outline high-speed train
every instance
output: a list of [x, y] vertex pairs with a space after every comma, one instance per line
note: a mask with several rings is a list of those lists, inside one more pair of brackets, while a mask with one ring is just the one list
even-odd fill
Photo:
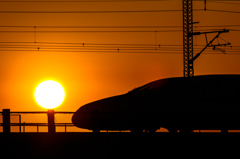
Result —
[[167, 78], [154, 81], [132, 90], [124, 94], [110, 97], [89, 103], [80, 107], [74, 114], [72, 117], [72, 121], [75, 126], [91, 130], [94, 132], [98, 132], [101, 130], [131, 130], [131, 132], [154, 132], [161, 127], [165, 128], [171, 132], [190, 132], [193, 130], [221, 130], [226, 132], [228, 130], [240, 130], [240, 75], [231, 75], [204, 75], [185, 78], [187, 77], [179, 77]]

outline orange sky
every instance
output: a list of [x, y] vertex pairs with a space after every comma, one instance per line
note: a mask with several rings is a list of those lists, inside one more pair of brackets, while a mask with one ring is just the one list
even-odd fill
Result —
[[[46, 29], [36, 28], [37, 31], [47, 31], [100, 30], [142, 30], [154, 31], [152, 32], [139, 32], [135, 33], [131, 32], [123, 33], [118, 32], [110, 33], [103, 32], [97, 33], [37, 33], [35, 38], [34, 32], [26, 33], [0, 33], [0, 42], [31, 42], [35, 51], [5, 51], [0, 47], [0, 68], [1, 76], [0, 83], [1, 87], [0, 94], [0, 109], [8, 108], [14, 111], [42, 111], [44, 109], [36, 104], [34, 97], [34, 91], [37, 85], [41, 82], [48, 79], [55, 80], [63, 85], [66, 92], [66, 97], [62, 105], [55, 109], [57, 111], [75, 111], [82, 105], [106, 97], [125, 93], [134, 88], [157, 79], [170, 77], [183, 76], [182, 34], [182, 32], [154, 32], [160, 30], [169, 30], [169, 28], [151, 28], [103, 29], [99, 28], [81, 29], [58, 29]], [[70, 13], [0, 13], [0, 26], [182, 26], [182, 12], [176, 12], [124, 13], [78, 13], [74, 14]], [[101, 10], [105, 11], [128, 10], [182, 10], [182, 5], [180, 0], [170, 0], [168, 1], [147, 1], [125, 2], [43, 2], [0, 2], [0, 11], [97, 11]], [[233, 55], [227, 52], [224, 54], [219, 51], [213, 52], [211, 48], [206, 51], [213, 54], [202, 54], [195, 62], [195, 75], [206, 74], [240, 74], [240, 54]], [[145, 52], [156, 52], [154, 53], [141, 53], [137, 50], [133, 51], [117, 52], [115, 46], [115, 50], [110, 52], [73, 52], [61, 50], [45, 51], [41, 50], [44, 46], [39, 42], [64, 43], [84, 43], [86, 48], [90, 44], [147, 44], [151, 45], [160, 44], [162, 48]], [[240, 25], [240, 18], [239, 13], [228, 13], [204, 11], [195, 11], [193, 16], [195, 21], [201, 22], [194, 26], [233, 25]], [[222, 10], [239, 11], [240, 6], [237, 1], [231, 2], [236, 4], [217, 3], [213, 1], [209, 1], [206, 8]], [[239, 36], [240, 38], [240, 31], [231, 31], [228, 33], [224, 33], [220, 37], [229, 42], [234, 46], [240, 46]], [[33, 31], [34, 27], [28, 28], [19, 28], [1, 27], [0, 31]], [[173, 53], [164, 51], [164, 45], [178, 45], [178, 51]], [[204, 34], [194, 38], [194, 45], [205, 45]], [[194, 9], [204, 9], [203, 1], [193, 1]], [[240, 29], [236, 27], [194, 28], [197, 29]], [[28, 43], [0, 43], [0, 45], [31, 45]], [[204, 46], [196, 46], [195, 54]], [[217, 34], [211, 34], [208, 39], [210, 39]], [[182, 28], [175, 28], [172, 30], [182, 30]], [[37, 47], [40, 47], [40, 51], [37, 51]]]

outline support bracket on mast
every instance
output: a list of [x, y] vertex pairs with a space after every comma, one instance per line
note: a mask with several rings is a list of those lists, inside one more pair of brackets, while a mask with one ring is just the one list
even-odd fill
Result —
[[[192, 61], [196, 60], [200, 55], [207, 47], [211, 47], [216, 48], [216, 46], [224, 46], [232, 44], [230, 43], [224, 44], [212, 45], [212, 42], [217, 38], [218, 38], [221, 33], [225, 33], [230, 31], [228, 30], [224, 29], [220, 31], [205, 32], [200, 32], [192, 33], [192, 35], [196, 35], [205, 34], [206, 38], [207, 44], [200, 52], [193, 57]], [[208, 43], [206, 34], [208, 33], [219, 33]]]

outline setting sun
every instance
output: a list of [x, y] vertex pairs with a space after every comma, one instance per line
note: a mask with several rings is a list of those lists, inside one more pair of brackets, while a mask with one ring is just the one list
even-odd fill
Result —
[[63, 102], [65, 95], [65, 93], [63, 87], [57, 82], [51, 80], [47, 80], [39, 84], [36, 89], [34, 95], [36, 100], [39, 105], [45, 108], [49, 109], [54, 108], [58, 106]]

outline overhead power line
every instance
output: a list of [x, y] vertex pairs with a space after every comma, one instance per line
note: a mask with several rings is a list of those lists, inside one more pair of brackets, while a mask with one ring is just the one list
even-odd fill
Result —
[[[236, 3], [225, 1], [210, 1], [213, 3], [218, 3], [225, 4], [236, 5], [240, 5], [240, 3]], [[236, 1], [238, 0], [234, 0]]]
[[[147, 2], [152, 1], [156, 1], [154, 2], [161, 1], [172, 1], [170, 0], [74, 0], [76, 1], [72, 0], [67, 1], [65, 0], [54, 0], [56, 1], [52, 0], [41, 0], [43, 1], [37, 0], [28, 0], [30, 1], [24, 0], [12, 0], [6, 1], [8, 0], [4, 0], [0, 1], [1, 2], [27, 2], [31, 3], [35, 2], [40, 3], [46, 3], [51, 2], [51, 3], [55, 2], [58, 3], [62, 2], [63, 3], [68, 2], [66, 3], [71, 2], [86, 2], [84, 3], [89, 2], [134, 2], [149, 1]], [[207, 0], [208, 2], [212, 2], [221, 3], [221, 2], [218, 1], [223, 1], [222, 3], [233, 4], [237, 4], [235, 3], [233, 3], [223, 2], [228, 0]], [[192, 0], [195, 1], [204, 1], [202, 0]], [[239, 0], [234, 0], [237, 1]]]
[[121, 10], [115, 11], [111, 10], [113, 11], [0, 11], [0, 13], [133, 13], [148, 12], [178, 12], [183, 10]]
[[[127, 51], [141, 51], [139, 52], [148, 51], [172, 51], [177, 52], [175, 51], [181, 52], [182, 50], [182, 46], [180, 45], [170, 45], [150, 44], [105, 44], [77, 43], [25, 43], [13, 43], [7, 42], [9, 43], [0, 42], [0, 47], [1, 49], [5, 49], [5, 51], [20, 49], [24, 49], [24, 50], [28, 49], [32, 49], [36, 51], [43, 50], [64, 51], [80, 51], [78, 52], [86, 51], [90, 52], [91, 51], [108, 51], [118, 52]], [[240, 52], [240, 46], [224, 47], [223, 45], [222, 47], [218, 47], [219, 49], [222, 48], [222, 50], [226, 50], [229, 54], [229, 52], [233, 53], [234, 52]], [[195, 51], [200, 51], [204, 45], [197, 45], [199, 46], [195, 46]], [[214, 48], [210, 48], [209, 47], [208, 52], [217, 52], [212, 49]]]
[[[113, 11], [113, 10], [111, 11], [0, 11], [0, 13], [132, 13], [149, 12], [180, 12], [183, 10], [119, 10]], [[206, 11], [203, 9], [196, 9], [193, 11]]]
[[2, 28], [6, 28], [4, 27], [9, 28], [182, 28], [182, 26], [0, 26]]
[[[176, 51], [172, 50], [144, 50], [140, 51], [134, 50], [129, 50], [123, 51], [119, 49], [120, 50], [73, 50], [55, 49], [41, 49], [41, 47], [38, 51], [38, 49], [24, 49], [26, 48], [21, 49], [15, 48], [17, 49], [8, 49], [0, 48], [0, 51], [5, 52], [60, 52], [58, 53], [63, 52], [68, 53], [72, 52], [81, 53], [123, 53], [121, 54], [135, 53], [140, 54], [138, 53], [147, 54], [182, 54], [182, 52], [177, 50]], [[202, 54], [223, 54], [222, 52], [218, 51], [207, 51]], [[236, 51], [234, 52], [227, 52], [223, 55], [240, 55], [240, 51]]]
[[[183, 10], [115, 10], [117, 11], [111, 10], [113, 11], [0, 11], [0, 13], [24, 13], [28, 14], [32, 13], [39, 14], [45, 13], [50, 14], [62, 14], [73, 13], [71, 14], [84, 13], [86, 14], [91, 13], [142, 13], [146, 12], [144, 13], [150, 12], [148, 13], [155, 12], [180, 12]], [[195, 9], [192, 11], [212, 11], [217, 12], [234, 13], [240, 13], [240, 11], [234, 11], [224, 10], [208, 9]]]
[[[182, 32], [182, 30], [154, 30], [156, 31], [152, 30], [143, 30], [135, 31], [137, 30], [132, 31], [130, 30], [124, 31], [122, 30], [118, 31], [114, 30], [114, 31], [109, 30], [103, 31], [105, 30], [96, 30], [98, 31], [94, 30], [94, 31], [89, 30], [85, 31], [80, 31], [77, 30], [73, 31], [0, 31], [0, 33], [152, 33], [169, 32]], [[214, 31], [218, 29], [204, 29], [202, 30], [195, 30], [198, 31]], [[237, 29], [229, 29], [232, 31], [240, 31]]]
[[26, 0], [25, 1], [19, 0], [21, 1], [14, 0], [16, 1], [12, 0], [8, 1], [4, 0], [2, 1], [0, 1], [1, 2], [39, 2], [43, 3], [50, 2], [59, 2], [57, 3], [62, 2], [68, 2], [66, 3], [71, 2], [130, 2], [145, 1], [168, 1], [166, 0], [87, 0], [89, 1], [83, 0], [77, 0], [73, 1], [71, 0], [67, 1], [65, 0], [61, 1], [57, 0], [56, 1], [50, 0], [49, 1], [45, 0], [41, 1], [37, 0], [26, 1]]
[[155, 33], [160, 32], [180, 32], [183, 30], [159, 30], [157, 31], [0, 31], [0, 33], [152, 33], [157, 32]]
[[0, 31], [0, 33], [36, 33], [34, 32], [39, 33], [102, 33], [100, 32], [104, 33], [109, 32], [109, 33], [116, 32], [122, 33], [123, 32], [180, 32], [183, 30], [165, 30], [159, 31], [161, 30], [157, 31], [111, 31], [107, 30], [109, 31]]
[[236, 11], [222, 10], [210, 9], [206, 9], [206, 11], [212, 11], [219, 12], [232, 13], [240, 13], [240, 11]]
[[[82, 43], [80, 42], [76, 43], [71, 43], [53, 42], [20, 42], [14, 41], [16, 42], [0, 42], [0, 46], [5, 45], [20, 45], [18, 44], [24, 45], [30, 45], [30, 46], [34, 45], [38, 46], [39, 45], [45, 45], [52, 46], [50, 45], [70, 46], [80, 46], [84, 47], [91, 46], [100, 46], [123, 47], [152, 47], [157, 45], [155, 44], [137, 44], [115, 43]], [[182, 49], [182, 45], [168, 45], [164, 44], [166, 45], [160, 45], [162, 48], [162, 46], [169, 47], [181, 47]], [[194, 47], [199, 47], [203, 48], [201, 47], [206, 45], [198, 45]], [[234, 47], [240, 47], [240, 46], [231, 46]]]
[[[108, 29], [117, 28], [115, 29], [122, 28], [127, 28], [125, 29], [131, 28], [135, 28], [133, 29], [138, 28], [182, 28], [182, 26], [8, 26], [3, 25], [1, 26], [0, 24], [0, 28], [99, 28]], [[212, 25], [198, 26], [198, 25], [193, 27], [197, 28], [212, 27], [239, 27], [240, 25]]]

